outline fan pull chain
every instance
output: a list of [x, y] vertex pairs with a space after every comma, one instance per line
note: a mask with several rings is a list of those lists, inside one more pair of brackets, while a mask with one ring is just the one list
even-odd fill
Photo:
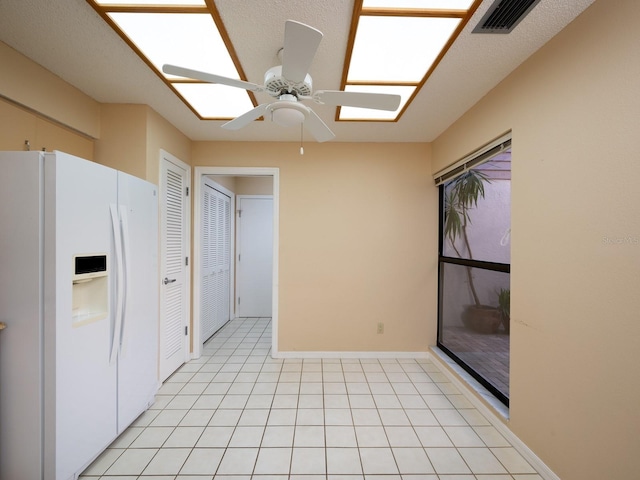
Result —
[[303, 123], [301, 123], [300, 126], [301, 131], [300, 142], [300, 155], [304, 155], [303, 142]]

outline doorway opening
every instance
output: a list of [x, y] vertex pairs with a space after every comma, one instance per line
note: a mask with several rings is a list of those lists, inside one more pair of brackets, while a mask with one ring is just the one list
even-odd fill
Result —
[[[225, 194], [232, 196], [232, 201], [228, 204], [233, 205], [229, 232], [231, 236], [230, 247], [232, 262], [229, 301], [230, 321], [239, 317], [236, 278], [236, 265], [239, 253], [235, 250], [238, 215], [238, 205], [237, 198], [248, 195], [272, 197], [273, 218], [268, 232], [271, 242], [272, 261], [267, 274], [271, 277], [270, 312], [272, 337], [271, 342], [271, 355], [276, 356], [278, 349], [277, 341], [278, 311], [278, 270], [279, 194], [279, 168], [243, 167], [195, 167], [194, 198], [194, 249], [193, 262], [194, 274], [193, 289], [194, 293], [193, 306], [193, 339], [192, 354], [195, 359], [201, 356], [203, 349], [203, 341], [202, 308], [203, 302], [212, 301], [203, 284], [203, 257], [206, 253], [203, 238], [205, 226], [203, 220], [205, 205], [203, 200], [205, 188], [210, 189], [204, 183], [220, 185]], [[265, 189], [270, 187], [270, 195]]]

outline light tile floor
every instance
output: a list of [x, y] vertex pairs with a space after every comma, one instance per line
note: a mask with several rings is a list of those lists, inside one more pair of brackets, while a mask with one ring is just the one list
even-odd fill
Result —
[[230, 322], [205, 345], [203, 356], [184, 365], [163, 384], [152, 407], [142, 415], [79, 477], [84, 480], [367, 480], [542, 480], [532, 467], [438, 369], [428, 360], [400, 359], [274, 359], [270, 358], [271, 330], [270, 319], [237, 319]]

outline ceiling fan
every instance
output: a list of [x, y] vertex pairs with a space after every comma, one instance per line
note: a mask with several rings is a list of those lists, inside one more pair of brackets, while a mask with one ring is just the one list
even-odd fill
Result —
[[312, 79], [308, 72], [323, 35], [319, 30], [296, 21], [287, 20], [285, 26], [284, 47], [280, 50], [282, 65], [271, 67], [265, 74], [263, 85], [166, 64], [162, 67], [163, 73], [240, 88], [254, 92], [266, 92], [277, 100], [262, 104], [221, 126], [227, 130], [238, 130], [262, 116], [284, 126], [303, 125], [319, 143], [333, 139], [335, 135], [312, 109], [301, 103], [301, 101], [313, 101], [317, 103], [332, 106], [347, 106], [392, 111], [396, 110], [400, 103], [400, 95], [328, 90], [312, 91]]

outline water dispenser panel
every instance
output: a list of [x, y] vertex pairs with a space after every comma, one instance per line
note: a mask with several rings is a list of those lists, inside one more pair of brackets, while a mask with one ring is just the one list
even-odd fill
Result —
[[72, 291], [72, 325], [78, 327], [106, 318], [108, 313], [108, 259], [106, 254], [91, 254], [89, 255], [74, 255], [73, 260]]
[[107, 271], [107, 256], [104, 254], [100, 255], [78, 255], [74, 256], [74, 280], [85, 278], [90, 278], [98, 276], [106, 275]]

